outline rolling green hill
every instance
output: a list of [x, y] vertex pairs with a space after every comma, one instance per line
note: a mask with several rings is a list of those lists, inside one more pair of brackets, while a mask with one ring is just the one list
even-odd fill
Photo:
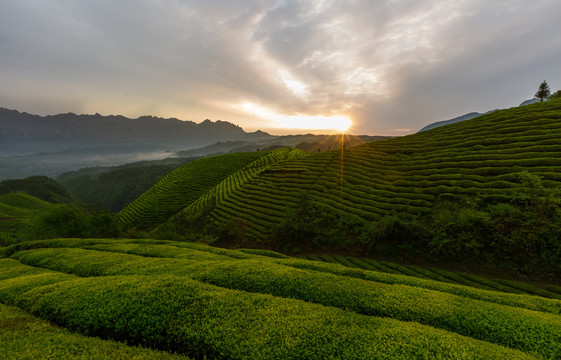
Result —
[[10, 193], [8, 194], [0, 195], [0, 245], [8, 245], [22, 241], [31, 239], [31, 229], [33, 220], [40, 214], [53, 209], [58, 206], [26, 194], [16, 193]]
[[277, 162], [282, 160], [306, 155], [302, 150], [278, 149], [267, 152], [255, 152], [230, 154], [204, 158], [192, 161], [178, 168], [167, 175], [155, 185], [119, 213], [120, 219], [127, 225], [151, 230], [200, 198], [208, 195], [214, 188], [231, 175], [243, 169], [249, 173], [262, 170]]
[[127, 204], [132, 202], [151, 187], [165, 175], [188, 162], [194, 158], [170, 158], [161, 160], [143, 161], [119, 166], [105, 167], [90, 167], [59, 175], [56, 180], [65, 186], [80, 203], [98, 205], [116, 212], [122, 210]]
[[552, 101], [519, 108], [500, 111], [471, 120], [408, 136], [370, 143], [344, 150], [312, 155], [280, 164], [270, 171], [262, 173], [252, 182], [235, 190], [233, 199], [218, 204], [211, 214], [217, 221], [226, 221], [238, 216], [251, 228], [260, 226], [270, 228], [281, 221], [284, 206], [297, 206], [298, 199], [294, 193], [307, 192], [310, 200], [337, 211], [358, 216], [368, 221], [376, 220], [394, 210], [413, 215], [428, 213], [440, 196], [509, 196], [520, 189], [517, 173], [526, 171], [542, 177], [545, 186], [554, 187], [561, 185], [561, 101]]
[[45, 176], [32, 176], [24, 179], [10, 179], [0, 182], [0, 195], [11, 193], [24, 193], [38, 198], [45, 201], [53, 203], [69, 203], [74, 201], [71, 195], [63, 185], [56, 181]]
[[[0, 302], [8, 306], [16, 306], [28, 314], [90, 337], [98, 337], [180, 354], [195, 358], [232, 359], [340, 359], [452, 358], [461, 359], [525, 359], [556, 358], [561, 351], [561, 301], [528, 295], [509, 294], [436, 281], [287, 257], [273, 252], [227, 250], [193, 243], [151, 240], [56, 239], [20, 243], [7, 249], [8, 258], [0, 259]], [[5, 327], [8, 340], [0, 346], [16, 349], [18, 326]], [[100, 354], [107, 350], [107, 344], [88, 342], [87, 346], [99, 347]], [[80, 347], [89, 340], [74, 340]], [[0, 316], [7, 316], [0, 306]], [[114, 351], [127, 351], [121, 346]]]
[[[127, 223], [145, 227], [171, 230], [181, 234], [196, 219], [241, 238], [276, 249], [288, 251], [294, 248], [307, 247], [370, 251], [392, 251], [407, 255], [423, 252], [440, 259], [480, 259], [490, 262], [510, 261], [515, 271], [561, 273], [560, 267], [543, 268], [544, 264], [559, 263], [561, 227], [561, 210], [556, 190], [561, 184], [561, 100], [498, 111], [469, 120], [412, 135], [379, 141], [334, 151], [302, 155], [271, 162], [255, 171], [242, 167], [251, 161], [237, 163], [240, 156], [257, 157], [265, 154], [232, 154], [227, 157], [212, 157], [174, 171], [120, 214]], [[388, 244], [375, 240], [393, 232], [396, 244]], [[311, 224], [319, 230], [309, 234]], [[388, 233], [380, 235], [376, 229], [383, 229]], [[300, 221], [302, 228], [293, 228]]]

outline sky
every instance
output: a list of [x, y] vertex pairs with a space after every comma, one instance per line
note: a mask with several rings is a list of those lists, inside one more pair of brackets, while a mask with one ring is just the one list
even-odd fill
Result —
[[532, 97], [545, 79], [553, 91], [561, 89], [561, 0], [549, 0], [269, 0], [0, 0], [0, 106], [41, 115], [68, 113], [137, 116], [150, 115], [200, 122], [206, 119], [230, 121], [241, 126], [247, 131], [264, 130], [274, 134], [315, 132], [325, 133], [349, 127], [352, 134], [403, 135], [415, 132], [429, 123], [449, 119], [470, 112], [513, 107]]

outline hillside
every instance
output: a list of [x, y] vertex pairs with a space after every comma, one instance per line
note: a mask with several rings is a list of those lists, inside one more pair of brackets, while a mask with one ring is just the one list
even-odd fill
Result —
[[10, 245], [22, 241], [31, 239], [31, 230], [33, 220], [39, 215], [47, 211], [54, 209], [58, 206], [26, 194], [16, 193], [0, 194], [0, 246]]
[[119, 166], [83, 168], [79, 170], [61, 174], [55, 179], [66, 187], [71, 194], [81, 203], [101, 206], [116, 212], [122, 210], [127, 204], [132, 202], [168, 173], [194, 159], [190, 158], [175, 158], [137, 162]]
[[[294, 158], [270, 166], [267, 170], [252, 174], [249, 182], [243, 172], [224, 181], [229, 185], [216, 188], [205, 197], [183, 201], [177, 196], [177, 209], [182, 207], [181, 216], [174, 216], [169, 224], [180, 234], [204, 208], [204, 218], [216, 227], [231, 227], [235, 224], [243, 238], [268, 243], [268, 247], [289, 251], [294, 247], [310, 246], [327, 249], [357, 249], [357, 239], [372, 251], [380, 244], [372, 244], [376, 229], [364, 231], [368, 224], [377, 224], [396, 213], [399, 219], [413, 219], [425, 217], [433, 237], [417, 239], [415, 234], [419, 232], [398, 221], [401, 233], [393, 247], [397, 252], [411, 255], [407, 247], [425, 251], [440, 259], [481, 259], [492, 253], [487, 262], [517, 257], [515, 268], [525, 267], [525, 271], [536, 271], [549, 261], [538, 260], [546, 249], [559, 248], [558, 241], [550, 240], [558, 236], [558, 205], [548, 200], [552, 189], [561, 185], [561, 102], [556, 100], [496, 112], [413, 135], [370, 143], [351, 148]], [[505, 217], [504, 210], [512, 217], [515, 233], [501, 222]], [[529, 251], [521, 239], [530, 236], [535, 242]], [[524, 252], [529, 259], [536, 258], [537, 264], [522, 265]], [[174, 187], [166, 185], [165, 197], [174, 197]], [[465, 222], [455, 228], [451, 226], [455, 215]], [[498, 232], [502, 237], [491, 242], [488, 234]], [[458, 204], [446, 209], [441, 204], [450, 202]], [[463, 236], [465, 229], [479, 232]], [[538, 224], [516, 228], [532, 221]], [[303, 218], [302, 229], [294, 228]], [[531, 214], [537, 218], [526, 219], [524, 214]], [[352, 236], [342, 238], [340, 231]], [[309, 229], [315, 224], [319, 231]], [[539, 208], [544, 214], [534, 214]], [[405, 233], [411, 240], [403, 239]], [[506, 253], [511, 247], [513, 253]]]
[[119, 216], [123, 223], [129, 226], [135, 226], [150, 230], [175, 215], [181, 210], [198, 199], [203, 198], [218, 185], [231, 175], [243, 169], [251, 172], [261, 170], [273, 163], [290, 157], [295, 153], [302, 157], [304, 152], [297, 150], [280, 149], [267, 152], [257, 152], [230, 154], [194, 160], [171, 172], [146, 192], [120, 212]]
[[72, 196], [62, 184], [54, 180], [44, 176], [33, 176], [22, 179], [11, 179], [0, 182], [0, 195], [12, 193], [24, 193], [38, 198], [44, 201], [55, 203], [68, 203], [74, 201]]
[[[486, 113], [473, 112], [447, 120], [440, 121], [434, 122], [424, 127], [417, 132], [421, 132], [432, 129], [437, 127], [454, 123], [471, 119], [484, 114], [488, 114], [495, 111], [500, 109], [495, 109], [485, 112]], [[531, 98], [533, 99], [526, 100], [518, 106], [524, 106], [535, 103], [541, 101], [536, 98]]]
[[472, 112], [452, 119], [435, 122], [425, 126], [425, 127], [421, 128], [418, 132], [422, 132], [425, 131], [441, 126], [451, 124], [458, 122], [468, 120], [484, 114], [477, 112]]
[[[340, 265], [290, 258], [274, 252], [249, 250], [227, 250], [193, 243], [149, 240], [56, 239], [23, 243], [9, 247], [6, 259], [0, 259], [0, 303], [25, 310], [28, 321], [38, 322], [42, 319], [84, 335], [142, 346], [196, 358], [231, 359], [310, 359], [314, 358], [367, 359], [425, 358], [516, 359], [555, 358], [561, 351], [561, 301], [528, 295], [515, 295], [434, 281], [359, 269], [349, 269]], [[14, 350], [18, 328], [10, 325], [6, 330], [10, 337], [0, 345]], [[106, 343], [93, 343], [82, 337], [75, 339], [76, 347], [99, 346], [101, 352], [107, 351]], [[27, 336], [37, 336], [37, 347], [48, 348], [36, 330]], [[128, 348], [128, 353], [145, 352], [139, 356], [148, 356], [143, 349]], [[122, 345], [113, 351], [127, 351]], [[7, 317], [0, 306], [0, 316]]]

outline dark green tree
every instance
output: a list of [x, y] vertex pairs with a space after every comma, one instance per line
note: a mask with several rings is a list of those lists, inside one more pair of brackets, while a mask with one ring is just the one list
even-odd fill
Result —
[[542, 101], [550, 96], [550, 91], [549, 86], [545, 80], [540, 84], [540, 85], [538, 90], [535, 95], [535, 98], [539, 98], [541, 102]]

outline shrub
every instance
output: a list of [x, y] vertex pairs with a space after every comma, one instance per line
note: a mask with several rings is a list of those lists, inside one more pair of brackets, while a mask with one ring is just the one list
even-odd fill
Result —
[[43, 359], [47, 357], [54, 359], [64, 359], [83, 358], [108, 360], [113, 359], [125, 360], [132, 359], [171, 359], [180, 359], [189, 360], [186, 357], [139, 347], [134, 347], [124, 344], [85, 336], [73, 333], [30, 315], [18, 308], [0, 304], [0, 322], [4, 328], [0, 333], [0, 351], [4, 359]]
[[390, 255], [410, 256], [421, 250], [424, 245], [426, 231], [419, 222], [409, 219], [398, 213], [384, 216], [380, 221], [371, 224], [369, 231], [361, 237], [362, 244], [366, 244], [370, 252], [380, 253]]

